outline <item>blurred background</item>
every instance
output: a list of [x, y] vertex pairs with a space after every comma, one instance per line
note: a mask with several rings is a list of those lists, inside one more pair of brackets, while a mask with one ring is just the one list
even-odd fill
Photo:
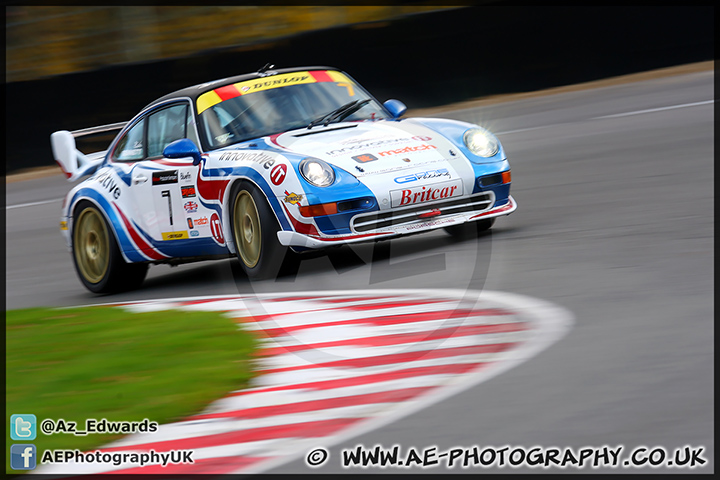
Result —
[[268, 62], [279, 68], [307, 65], [328, 65], [347, 71], [381, 101], [399, 97], [410, 109], [430, 107], [493, 94], [528, 91], [714, 58], [713, 7], [516, 7], [504, 1], [486, 1], [473, 6], [439, 6], [408, 1], [386, 6], [37, 6], [18, 5], [6, 7], [6, 172], [53, 164], [48, 135], [59, 129], [71, 130], [128, 120], [155, 98], [184, 87], [229, 76], [255, 71]]

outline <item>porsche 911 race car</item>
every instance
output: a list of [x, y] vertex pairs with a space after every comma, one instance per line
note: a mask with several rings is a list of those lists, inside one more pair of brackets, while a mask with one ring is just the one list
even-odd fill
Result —
[[[295, 253], [334, 245], [372, 241], [442, 228], [453, 234], [490, 228], [495, 217], [512, 213], [517, 205], [509, 193], [511, 181], [510, 165], [497, 138], [483, 127], [449, 119], [401, 118], [407, 107], [397, 99], [380, 103], [346, 73], [326, 66], [271, 70], [265, 67], [259, 71], [186, 88], [153, 101], [130, 121], [71, 132], [63, 130], [51, 134], [52, 153], [70, 182], [91, 175], [72, 189], [63, 202], [60, 225], [82, 283], [92, 292], [108, 292], [138, 287], [143, 281], [149, 264], [178, 263], [236, 255], [250, 279], [274, 275], [289, 248]], [[106, 151], [85, 155], [76, 148], [76, 136], [121, 129]]]

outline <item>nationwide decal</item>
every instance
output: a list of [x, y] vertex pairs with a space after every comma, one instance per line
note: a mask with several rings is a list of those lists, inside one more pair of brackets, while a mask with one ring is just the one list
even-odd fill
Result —
[[210, 221], [211, 235], [212, 233], [213, 238], [218, 244], [223, 245], [225, 244], [225, 241], [221, 224], [219, 217], [217, 213], [213, 213], [211, 216]]
[[301, 202], [304, 197], [302, 194], [290, 193], [286, 190], [284, 192], [286, 196], [284, 199], [285, 202], [290, 204], [297, 205]]
[[463, 195], [462, 181], [458, 178], [457, 180], [439, 183], [425, 186], [409, 187], [405, 189], [395, 190], [390, 192], [391, 198], [391, 206], [396, 207], [405, 206], [436, 201]]
[[183, 206], [186, 212], [189, 213], [196, 213], [198, 208], [198, 204], [196, 202], [192, 201], [187, 201]]
[[196, 192], [195, 187], [194, 185], [188, 185], [184, 186], [181, 186], [181, 193], [183, 198], [187, 198], [194, 197], [196, 196]]
[[410, 146], [400, 149], [384, 151], [379, 153], [380, 157], [386, 156], [407, 153], [422, 151], [427, 150], [436, 149], [437, 147], [433, 145], [429, 144], [425, 144], [421, 145], [412, 147]]
[[194, 230], [190, 231], [190, 236], [194, 236], [193, 237], [199, 236], [199, 232], [197, 230]]
[[401, 184], [422, 180], [431, 179], [445, 176], [443, 177], [451, 178], [451, 175], [448, 170], [443, 168], [441, 169], [433, 170], [396, 177], [394, 180], [396, 183]]
[[177, 232], [163, 232], [162, 235], [162, 239], [167, 241], [168, 240], [172, 240], [185, 239], [189, 238], [188, 233], [187, 231], [179, 231]]
[[194, 228], [193, 221], [191, 218], [187, 218], [187, 222], [189, 230]]
[[205, 217], [202, 217], [194, 219], [194, 221], [195, 225], [199, 226], [208, 225], [209, 223], [207, 216], [203, 216]]
[[161, 185], [178, 183], [178, 170], [173, 171], [153, 172], [152, 177], [152, 185]]
[[61, 221], [60, 224], [60, 230], [68, 230], [68, 228], [67, 221]]
[[121, 193], [119, 186], [111, 176], [110, 172], [106, 172], [97, 176], [94, 180], [99, 183], [108, 190], [109, 194], [111, 194], [116, 201], [120, 197]]
[[279, 164], [272, 169], [270, 174], [271, 180], [274, 185], [278, 186], [283, 183], [286, 176], [287, 170], [287, 166], [284, 164]]
[[192, 174], [189, 172], [184, 172], [186, 173], [181, 172], [179, 176], [179, 179], [182, 181], [191, 181], [192, 177]]
[[275, 164], [275, 159], [264, 153], [254, 152], [224, 152], [219, 158], [220, 161], [241, 162], [248, 162], [262, 164], [265, 169], [268, 169]]
[[362, 154], [360, 155], [351, 157], [357, 162], [360, 163], [365, 163], [377, 160], [378, 158], [371, 154]]
[[370, 141], [363, 139], [348, 139], [339, 143], [343, 145], [347, 145], [346, 147], [325, 152], [328, 156], [334, 156], [351, 153], [357, 150], [366, 150], [375, 147], [379, 147], [393, 145], [400, 143], [416, 141], [421, 142], [432, 140], [432, 137], [426, 136], [415, 136], [411, 137], [406, 137], [383, 139], [378, 139]]

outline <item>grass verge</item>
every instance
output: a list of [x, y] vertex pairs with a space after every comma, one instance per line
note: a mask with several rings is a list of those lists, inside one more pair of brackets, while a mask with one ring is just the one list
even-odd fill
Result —
[[[251, 361], [256, 349], [256, 339], [249, 333], [239, 329], [236, 321], [218, 312], [164, 311], [144, 313], [132, 313], [117, 307], [98, 306], [67, 309], [33, 308], [6, 312], [6, 421], [9, 426], [11, 414], [35, 414], [38, 425], [45, 419], [75, 421], [79, 430], [85, 430], [85, 420], [91, 418], [113, 421], [141, 421], [145, 418], [163, 424], [199, 412], [211, 402], [231, 391], [247, 385], [252, 375]], [[83, 436], [68, 434], [45, 435], [39, 432], [33, 441], [11, 440], [9, 427], [6, 431], [6, 444], [31, 443], [36, 445], [38, 458], [45, 449], [70, 449], [91, 450], [123, 436], [116, 434], [95, 434]], [[22, 473], [10, 469], [9, 446], [5, 472]]]

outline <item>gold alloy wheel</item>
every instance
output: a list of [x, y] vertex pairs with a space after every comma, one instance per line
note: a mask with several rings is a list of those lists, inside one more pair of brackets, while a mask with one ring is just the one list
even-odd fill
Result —
[[76, 226], [74, 230], [73, 241], [75, 258], [80, 271], [84, 278], [89, 282], [94, 284], [100, 282], [106, 274], [109, 264], [110, 250], [109, 233], [105, 222], [98, 211], [92, 207], [88, 207], [81, 212], [76, 221]]
[[236, 198], [233, 219], [233, 225], [234, 239], [237, 250], [242, 260], [247, 267], [252, 268], [258, 263], [260, 257], [262, 241], [262, 235], [260, 223], [256, 205], [250, 193], [243, 189]]

